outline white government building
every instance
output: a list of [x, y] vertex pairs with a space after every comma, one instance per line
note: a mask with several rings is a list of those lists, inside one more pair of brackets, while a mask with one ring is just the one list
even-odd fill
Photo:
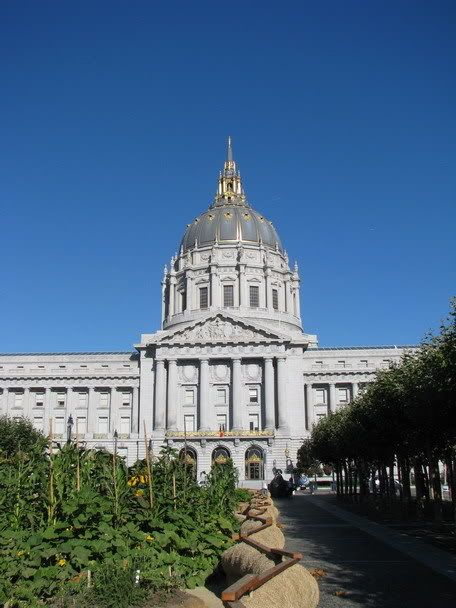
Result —
[[248, 204], [229, 140], [227, 156], [212, 205], [187, 226], [178, 253], [165, 268], [162, 284], [162, 329], [153, 334], [143, 334], [133, 352], [45, 353], [4, 354], [0, 356], [0, 413], [15, 417], [28, 416], [40, 430], [51, 431], [55, 440], [67, 438], [69, 418], [72, 431], [86, 447], [113, 447], [115, 433], [119, 452], [127, 457], [129, 464], [144, 456], [147, 443], [156, 453], [163, 443], [181, 450], [186, 440], [189, 455], [195, 460], [198, 476], [209, 470], [213, 459], [230, 456], [238, 468], [240, 480], [272, 479], [274, 469], [290, 470], [296, 460], [296, 452], [318, 419], [350, 402], [373, 377], [376, 370], [400, 358], [405, 346], [320, 348], [316, 336], [303, 332], [300, 310], [300, 282], [297, 265], [290, 267], [288, 256], [272, 223]]

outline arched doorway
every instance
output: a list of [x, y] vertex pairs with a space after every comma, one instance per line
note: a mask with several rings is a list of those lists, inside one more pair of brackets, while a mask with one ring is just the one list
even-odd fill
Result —
[[258, 480], [264, 478], [264, 463], [263, 450], [256, 446], [252, 446], [246, 450], [245, 457], [245, 478], [251, 480]]
[[226, 463], [229, 458], [230, 460], [230, 453], [228, 449], [224, 447], [220, 446], [219, 446], [213, 450], [212, 455], [212, 461], [213, 463], [222, 464]]
[[180, 450], [179, 455], [179, 459], [187, 464], [191, 470], [192, 476], [195, 480], [197, 476], [197, 453], [193, 448], [189, 447], [185, 448], [185, 447]]

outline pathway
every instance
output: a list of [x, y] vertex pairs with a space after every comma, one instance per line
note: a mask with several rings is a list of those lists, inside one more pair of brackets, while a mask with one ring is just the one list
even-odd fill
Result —
[[[368, 608], [435, 608], [456, 606], [456, 558], [398, 532], [352, 514], [336, 506], [333, 495], [312, 496], [298, 493], [293, 499], [276, 501], [286, 539], [286, 548], [303, 553], [302, 564], [309, 569], [322, 569], [326, 574], [319, 581], [321, 597], [319, 608], [353, 608], [361, 606]], [[346, 596], [336, 596], [335, 592], [344, 592]]]

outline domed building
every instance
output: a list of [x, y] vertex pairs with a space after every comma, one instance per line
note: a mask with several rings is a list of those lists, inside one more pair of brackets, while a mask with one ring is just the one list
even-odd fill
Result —
[[296, 263], [291, 269], [288, 257], [273, 223], [248, 203], [229, 139], [227, 155], [212, 204], [185, 228], [178, 254], [165, 268], [162, 284], [161, 329], [153, 334], [143, 334], [134, 351], [107, 353], [37, 353], [0, 355], [0, 413], [28, 417], [55, 440], [76, 435], [88, 447], [114, 447], [131, 463], [144, 456], [146, 448], [158, 451], [163, 444], [176, 448], [194, 463], [198, 477], [204, 477], [212, 462], [232, 458], [245, 485], [255, 485], [272, 478], [276, 469], [291, 472], [296, 462], [296, 452], [318, 419], [350, 402], [379, 369], [400, 358], [405, 347], [318, 348], [317, 336], [303, 332], [300, 310], [300, 281]]

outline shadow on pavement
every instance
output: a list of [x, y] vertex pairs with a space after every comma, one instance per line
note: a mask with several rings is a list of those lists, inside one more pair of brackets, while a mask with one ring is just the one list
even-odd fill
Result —
[[[326, 574], [318, 579], [321, 596], [319, 607], [324, 608], [343, 607], [348, 608], [358, 606], [381, 608], [435, 608], [456, 605], [456, 584], [399, 551], [394, 549], [321, 508], [315, 502], [313, 496], [299, 494], [291, 499], [278, 499], [274, 501], [280, 512], [280, 519], [286, 539], [286, 549], [301, 551], [303, 555], [302, 564], [309, 569], [322, 569]], [[333, 495], [318, 495], [319, 500], [336, 501]], [[347, 595], [336, 596], [336, 591]]]

